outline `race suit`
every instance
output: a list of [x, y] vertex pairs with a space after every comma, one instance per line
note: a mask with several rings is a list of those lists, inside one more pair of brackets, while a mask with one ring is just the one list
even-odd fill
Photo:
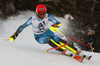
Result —
[[[52, 22], [54, 24], [52, 26], [55, 24], [59, 25], [61, 23], [59, 21], [55, 19], [52, 15], [46, 13], [46, 15], [43, 19], [39, 19], [37, 15], [37, 14], [29, 18], [24, 24], [19, 27], [15, 33], [16, 35], [17, 33], [17, 37], [19, 33], [25, 28], [30, 25], [32, 25], [32, 27], [36, 41], [41, 44], [48, 44], [53, 47], [59, 47], [65, 44], [67, 44], [67, 42], [62, 39], [58, 36], [53, 33], [48, 27], [49, 22]], [[70, 44], [67, 45], [67, 46], [59, 48], [60, 49], [55, 49], [62, 52], [65, 50], [66, 50], [66, 48], [70, 50], [71, 51], [76, 54], [77, 52], [77, 48], [74, 47]]]
[[32, 25], [32, 27], [34, 34], [35, 38], [37, 41], [38, 42], [41, 44], [45, 44], [51, 39], [52, 39], [57, 42], [58, 42], [60, 38], [58, 37], [60, 36], [54, 35], [54, 34], [48, 27], [48, 23], [51, 22], [54, 24], [58, 24], [59, 22], [59, 24], [61, 23], [57, 20], [51, 15], [46, 13], [46, 17], [45, 15], [44, 19], [39, 19], [37, 15], [37, 14], [29, 18], [24, 24], [20, 26], [16, 32], [18, 34], [25, 28], [30, 25]]

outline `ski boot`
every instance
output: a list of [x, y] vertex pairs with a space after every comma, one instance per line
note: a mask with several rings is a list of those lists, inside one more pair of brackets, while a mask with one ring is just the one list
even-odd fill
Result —
[[90, 60], [92, 56], [88, 56], [84, 55], [82, 51], [78, 50], [80, 51], [77, 51], [77, 55], [81, 56], [82, 57], [88, 59], [86, 60]]
[[65, 55], [69, 56], [81, 62], [82, 62], [84, 58], [77, 55], [72, 54], [69, 50], [64, 50], [62, 53]]

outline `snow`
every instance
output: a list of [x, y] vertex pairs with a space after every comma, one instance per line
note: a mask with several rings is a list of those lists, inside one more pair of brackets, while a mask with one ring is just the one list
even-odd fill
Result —
[[[48, 44], [44, 44], [44, 45], [37, 43], [34, 38], [31, 26], [28, 27], [21, 32], [17, 39], [13, 42], [8, 41], [4, 41], [3, 39], [8, 38], [16, 31], [19, 26], [25, 22], [28, 18], [34, 14], [34, 12], [28, 11], [24, 12], [20, 12], [20, 14], [16, 16], [9, 17], [7, 20], [3, 20], [3, 23], [0, 23], [0, 66], [100, 66], [100, 60], [99, 62], [100, 58], [100, 53], [90, 52], [83, 51], [84, 54], [88, 55], [92, 55], [93, 57], [89, 60], [84, 59], [83, 62], [80, 62], [70, 57], [64, 55], [60, 52], [53, 50], [51, 50], [48, 52], [45, 51], [49, 48], [51, 48]], [[58, 19], [62, 21], [63, 22], [66, 20], [63, 18], [58, 17]], [[61, 26], [60, 28], [62, 28]]]
[[67, 14], [63, 17], [66, 19], [70, 19], [73, 20], [74, 19], [71, 14]]

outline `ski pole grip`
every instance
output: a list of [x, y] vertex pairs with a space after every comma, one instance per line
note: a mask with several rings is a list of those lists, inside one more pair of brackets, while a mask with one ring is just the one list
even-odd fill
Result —
[[58, 28], [56, 28], [52, 26], [51, 25], [50, 29], [52, 32], [59, 31]]

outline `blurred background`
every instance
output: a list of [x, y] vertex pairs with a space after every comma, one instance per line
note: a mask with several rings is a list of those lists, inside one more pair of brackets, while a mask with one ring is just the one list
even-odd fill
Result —
[[[71, 31], [69, 32], [75, 33], [71, 36], [73, 36], [77, 39], [82, 40], [80, 41], [84, 41], [86, 36], [87, 36], [87, 32], [89, 28], [90, 29], [94, 30], [96, 35], [98, 39], [98, 45], [100, 48], [100, 0], [0, 0], [0, 21], [1, 19], [0, 23], [1, 23], [10, 16], [14, 15], [18, 15], [19, 13], [19, 11], [24, 11], [28, 10], [33, 11], [35, 12], [36, 6], [39, 4], [43, 4], [47, 7], [47, 11], [48, 13], [56, 16], [59, 17], [65, 18], [69, 20], [70, 22], [69, 27], [70, 25]], [[68, 15], [69, 17], [67, 18], [66, 16]], [[100, 52], [100, 49], [98, 49], [99, 50]]]

